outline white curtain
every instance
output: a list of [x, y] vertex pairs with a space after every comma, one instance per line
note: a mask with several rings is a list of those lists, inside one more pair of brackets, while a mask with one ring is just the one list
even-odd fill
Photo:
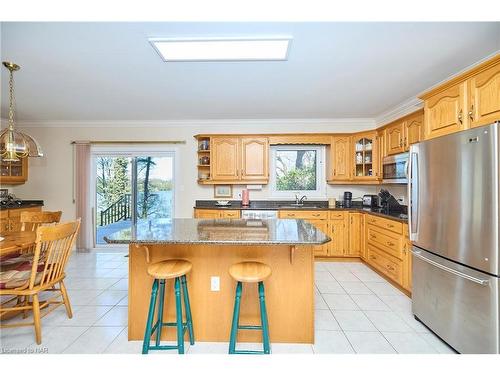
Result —
[[91, 145], [87, 142], [74, 142], [75, 151], [75, 193], [76, 215], [77, 218], [81, 218], [80, 232], [76, 244], [77, 251], [89, 251], [93, 246], [93, 234], [90, 189], [91, 167]]

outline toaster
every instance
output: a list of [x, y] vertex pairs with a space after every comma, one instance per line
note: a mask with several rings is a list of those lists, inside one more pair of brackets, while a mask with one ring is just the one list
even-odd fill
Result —
[[376, 195], [364, 195], [362, 201], [363, 208], [364, 207], [378, 207], [378, 196]]

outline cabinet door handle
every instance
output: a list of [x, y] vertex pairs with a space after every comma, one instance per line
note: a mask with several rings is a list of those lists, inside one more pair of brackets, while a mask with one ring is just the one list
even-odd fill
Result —
[[474, 120], [474, 105], [472, 105], [470, 111], [468, 113], [470, 119], [473, 120]]
[[461, 108], [460, 110], [457, 117], [458, 117], [458, 122], [459, 120], [460, 124], [463, 124], [463, 112]]
[[396, 245], [395, 244], [391, 242], [387, 242], [387, 245], [392, 247], [392, 246]]
[[392, 224], [387, 224], [387, 227], [390, 228], [394, 228], [394, 225]]
[[394, 267], [393, 267], [389, 265], [387, 265], [387, 269], [392, 270], [390, 271], [394, 271]]
[[371, 254], [370, 259], [376, 260], [374, 259], [377, 259], [376, 256], [372, 255]]
[[321, 215], [319, 214], [312, 214], [313, 217], [318, 217]]
[[335, 177], [336, 173], [336, 169], [333, 170], [333, 174]]
[[375, 239], [376, 239], [376, 235], [370, 234], [370, 238]]

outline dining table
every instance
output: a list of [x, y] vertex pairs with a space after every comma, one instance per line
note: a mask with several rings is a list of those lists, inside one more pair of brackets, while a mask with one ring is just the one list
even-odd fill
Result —
[[12, 232], [6, 232], [1, 234], [0, 237], [4, 237], [0, 242], [0, 261], [3, 256], [20, 251], [21, 250], [35, 244], [36, 236], [36, 232], [28, 231], [16, 231]]
[[[0, 265], [2, 261], [2, 257], [10, 254], [19, 252], [20, 250], [28, 248], [35, 244], [36, 236], [36, 232], [30, 231], [16, 231], [12, 232], [7, 232], [0, 235], [3, 238], [0, 242]], [[20, 314], [22, 311], [13, 311], [2, 314], [0, 317], [0, 321], [8, 320]]]

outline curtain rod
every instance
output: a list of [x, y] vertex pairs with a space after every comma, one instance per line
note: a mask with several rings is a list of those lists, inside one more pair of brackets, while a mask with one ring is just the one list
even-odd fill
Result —
[[72, 141], [71, 144], [186, 144], [186, 141], [182, 141], [178, 140], [180, 141]]

